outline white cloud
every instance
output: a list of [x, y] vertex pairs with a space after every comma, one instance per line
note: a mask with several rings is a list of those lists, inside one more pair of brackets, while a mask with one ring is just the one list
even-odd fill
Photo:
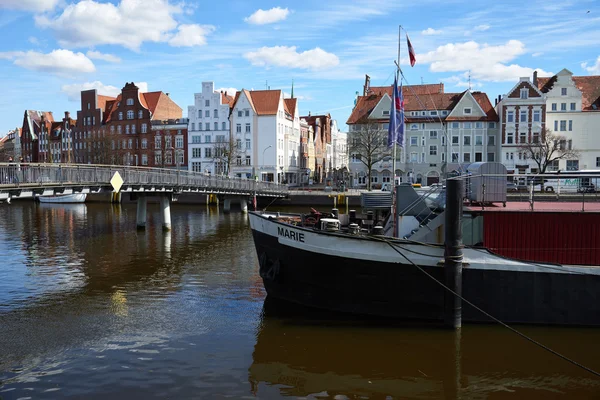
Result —
[[[470, 71], [472, 78], [485, 81], [512, 81], [522, 76], [530, 76], [535, 70], [514, 64], [506, 65], [506, 63], [525, 53], [525, 47], [523, 43], [517, 40], [510, 40], [505, 45], [492, 46], [485, 44], [481, 45], [474, 41], [456, 44], [450, 43], [425, 54], [417, 54], [417, 63], [429, 63], [431, 72], [445, 72]], [[537, 69], [541, 76], [551, 76], [551, 73]]]
[[13, 9], [29, 11], [38, 12], [43, 12], [51, 10], [58, 4], [59, 0], [2, 0], [0, 3], [0, 9], [4, 8], [9, 9]]
[[143, 42], [164, 42], [172, 37], [172, 31], [177, 28], [177, 23], [173, 16], [183, 12], [180, 6], [170, 4], [168, 0], [123, 0], [117, 5], [110, 3], [101, 3], [91, 0], [82, 0], [75, 4], [68, 5], [60, 15], [52, 18], [43, 15], [35, 17], [36, 24], [40, 27], [52, 30], [56, 35], [60, 44], [66, 47], [85, 47], [106, 44], [120, 45], [133, 50], [137, 50]]
[[533, 57], [538, 57], [544, 54], [543, 52], [535, 52], [537, 53], [533, 53], [532, 56]]
[[[121, 93], [121, 88], [110, 85], [106, 85], [99, 81], [95, 81], [78, 84], [70, 84], [61, 86], [61, 91], [67, 95], [69, 100], [74, 101], [80, 101], [80, 92], [86, 90], [96, 89], [98, 94], [107, 96], [116, 97]], [[136, 82], [136, 87], [137, 85], [141, 92], [148, 92], [148, 86], [147, 82]]]
[[228, 87], [230, 88], [219, 88], [214, 90], [218, 92], [224, 91], [222, 92], [227, 92], [227, 94], [233, 97], [237, 91], [237, 89], [232, 87]]
[[248, 17], [244, 19], [247, 23], [258, 25], [270, 24], [281, 21], [286, 19], [289, 14], [288, 8], [283, 9], [280, 7], [275, 7], [269, 10], [264, 10], [260, 9], [258, 10]]
[[38, 45], [40, 44], [39, 40], [35, 37], [32, 36], [28, 38], [28, 40], [31, 44]]
[[183, 47], [200, 46], [206, 44], [206, 36], [214, 31], [216, 27], [209, 25], [205, 25], [203, 26], [195, 24], [188, 25], [179, 25], [178, 31], [169, 41], [169, 45], [176, 47]]
[[286, 46], [276, 46], [272, 47], [263, 47], [253, 52], [244, 53], [244, 57], [248, 59], [253, 65], [262, 66], [274, 66], [295, 68], [315, 70], [330, 68], [339, 65], [339, 59], [335, 54], [327, 52], [317, 47], [313, 49], [298, 53], [295, 46], [288, 47]]
[[597, 61], [596, 59], [595, 65], [590, 66], [589, 67], [587, 62], [582, 63], [581, 66], [581, 67], [587, 71], [592, 74], [600, 74], [600, 56], [598, 56]]
[[97, 59], [113, 63], [120, 63], [121, 59], [115, 55], [102, 53], [97, 51], [93, 51], [91, 50], [86, 53], [88, 58], [93, 59]]
[[474, 28], [475, 31], [486, 31], [490, 29], [490, 25], [484, 24], [480, 25], [479, 25]]
[[14, 60], [14, 64], [30, 70], [53, 73], [60, 75], [69, 75], [75, 73], [90, 73], [95, 71], [95, 67], [92, 61], [82, 53], [74, 53], [70, 50], [58, 49], [46, 54], [33, 51], [21, 52], [10, 52], [0, 53], [0, 58]]
[[469, 83], [468, 71], [467, 73], [461, 75], [448, 77], [448, 78], [442, 80], [446, 83], [451, 83], [455, 85], [453, 86], [465, 88], [480, 88], [484, 85], [480, 82], [475, 81], [471, 80]]
[[428, 28], [428, 29], [422, 31], [421, 33], [424, 35], [437, 35], [442, 33], [442, 31], [440, 30], [436, 30], [432, 28]]

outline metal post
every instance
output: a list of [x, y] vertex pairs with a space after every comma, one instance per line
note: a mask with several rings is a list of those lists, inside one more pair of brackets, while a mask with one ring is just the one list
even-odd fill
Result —
[[[461, 179], [448, 179], [447, 184], [445, 218], [445, 284], [457, 294], [462, 296], [462, 266], [463, 254], [462, 250], [463, 246], [462, 239], [462, 222], [464, 183]], [[460, 297], [451, 293], [446, 290], [444, 300], [444, 315], [445, 325], [454, 329], [458, 329], [461, 327], [462, 313], [462, 303]]]

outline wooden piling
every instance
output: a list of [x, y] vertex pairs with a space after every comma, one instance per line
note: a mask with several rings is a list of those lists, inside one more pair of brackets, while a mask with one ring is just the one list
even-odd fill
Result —
[[[462, 261], [463, 257], [462, 228], [463, 197], [464, 191], [464, 182], [460, 179], [448, 179], [446, 183], [445, 233], [445, 284], [457, 294], [462, 296]], [[462, 300], [457, 296], [446, 290], [444, 300], [444, 317], [445, 325], [450, 328], [457, 329], [461, 328], [462, 318]]]

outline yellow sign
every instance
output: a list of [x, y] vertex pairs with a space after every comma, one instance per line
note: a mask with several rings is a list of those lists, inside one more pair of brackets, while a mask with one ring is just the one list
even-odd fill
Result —
[[118, 193], [124, 182], [120, 175], [118, 171], [113, 175], [113, 176], [110, 181], [115, 193]]

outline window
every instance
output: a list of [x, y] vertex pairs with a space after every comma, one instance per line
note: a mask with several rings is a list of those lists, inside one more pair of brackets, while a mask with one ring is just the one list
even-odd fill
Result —
[[201, 122], [199, 122], [198, 125], [198, 130], [201, 131], [203, 130], [203, 126]]
[[147, 154], [142, 154], [141, 161], [142, 165], [144, 165], [144, 166], [148, 165], [148, 158]]
[[520, 113], [520, 122], [527, 122], [527, 111], [525, 110], [521, 110]]
[[418, 137], [416, 136], [411, 136], [410, 139], [410, 145], [413, 146], [418, 146]]
[[488, 127], [490, 129], [495, 129], [496, 125], [495, 127], [495, 122], [489, 122]]
[[123, 113], [121, 112], [118, 113], [118, 118], [119, 120], [123, 120]]
[[129, 120], [134, 119], [134, 111], [132, 110], [128, 110], [127, 113], [127, 119]]
[[558, 120], [557, 120], [555, 121], [554, 122], [554, 131], [558, 131]]
[[211, 135], [205, 135], [205, 143], [211, 143]]
[[133, 140], [131, 139], [129, 139], [128, 142], [128, 149], [132, 149], [133, 144]]
[[507, 122], [510, 123], [514, 122], [514, 111], [507, 111]]
[[441, 138], [441, 145], [444, 146], [446, 145], [446, 138], [447, 137], [443, 136]]
[[214, 118], [218, 118], [218, 111], [219, 110], [215, 109], [213, 111], [213, 116]]
[[452, 136], [452, 145], [459, 145], [459, 136]]
[[204, 149], [205, 153], [205, 158], [210, 158], [211, 156], [211, 148], [206, 148]]
[[452, 122], [452, 126], [451, 124], [452, 129], [459, 129], [459, 122]]
[[452, 155], [452, 162], [455, 163], [459, 162], [459, 154], [455, 152], [453, 152]]
[[195, 158], [201, 158], [201, 156], [202, 148], [193, 148], [192, 151], [192, 157]]
[[437, 116], [437, 111], [430, 111], [430, 115], [435, 116]]
[[540, 110], [534, 110], [533, 113], [533, 121], [536, 122], [540, 122], [541, 113]]
[[466, 162], [471, 162], [471, 154], [469, 153], [464, 153], [463, 156], [463, 162], [468, 163]]
[[561, 103], [561, 111], [566, 111], [567, 109], [567, 104], [565, 103]]
[[570, 131], [574, 130], [572, 128], [573, 123], [572, 125], [572, 120], [569, 120], [568, 123], [568, 130]]
[[389, 116], [390, 112], [389, 110], [383, 110], [382, 113], [383, 116]]
[[417, 162], [418, 160], [418, 153], [416, 152], [411, 152], [410, 162]]
[[180, 149], [184, 147], [183, 137], [181, 136], [177, 136], [175, 140], [175, 147]]
[[471, 144], [471, 137], [469, 136], [464, 136], [463, 139], [463, 145], [466, 146], [470, 146]]
[[600, 157], [596, 157], [596, 167], [600, 167]]
[[126, 102], [126, 105], [131, 106], [135, 103], [134, 102], [132, 98], [128, 98]]
[[532, 143], [539, 143], [540, 139], [540, 133], [538, 132], [533, 132]]
[[475, 128], [478, 129], [482, 129], [483, 127], [483, 123], [481, 122], [476, 122], [475, 124]]
[[161, 147], [161, 140], [160, 136], [156, 136], [155, 139], [155, 149], [160, 149]]
[[246, 123], [245, 127], [245, 131], [246, 133], [250, 133], [251, 131], [251, 125], [248, 123]]
[[195, 123], [191, 123], [191, 131], [195, 131]]
[[248, 117], [249, 115], [249, 110], [247, 110], [249, 109], [245, 110], [245, 116]]
[[[110, 132], [113, 133], [115, 132], [115, 127], [114, 125], [110, 127]], [[83, 138], [81, 136], [81, 131], [79, 134], [79, 139]]]
[[132, 134], [136, 134], [136, 126], [137, 125], [133, 124], [131, 126], [131, 132]]
[[147, 133], [147, 124], [145, 123], [144, 122], [141, 126], [141, 133]]
[[162, 163], [162, 159], [161, 154], [162, 153], [159, 152], [155, 153], [155, 165], [161, 165]]
[[226, 122], [222, 122], [222, 130], [225, 131], [226, 129]]
[[576, 103], [572, 103], [574, 102], [570, 103], [570, 109], [571, 111], [575, 111], [576, 109]]
[[567, 127], [567, 121], [565, 120], [561, 120], [560, 123], [560, 131], [566, 131]]
[[483, 145], [483, 137], [481, 135], [477, 135], [476, 137], [475, 135], [475, 144], [476, 146], [480, 146]]
[[552, 111], [557, 111], [557, 103], [552, 103], [551, 108]]
[[238, 117], [242, 117], [243, 115], [243, 111], [242, 110], [238, 110]]
[[214, 130], [217, 131], [218, 129], [218, 122], [214, 122]]
[[466, 129], [471, 129], [472, 125], [471, 122], [466, 122], [463, 124], [463, 128]]
[[205, 100], [205, 105], [206, 107], [210, 107], [210, 100], [206, 99], [208, 100]]
[[561, 94], [562, 96], [566, 96], [567, 94], [567, 88], [561, 88]]
[[472, 109], [470, 108], [464, 108], [463, 113], [466, 114], [470, 114], [472, 113]]
[[446, 161], [446, 155], [445, 153], [441, 153], [441, 161], [444, 162]]
[[237, 149], [241, 149], [242, 147], [242, 140], [240, 139], [236, 139], [236, 147]]
[[515, 143], [513, 141], [513, 137], [514, 133], [512, 132], [507, 132], [506, 142], [507, 144], [511, 144]]
[[579, 170], [579, 160], [567, 160], [566, 165], [567, 172], [568, 171], [575, 171]]
[[525, 132], [520, 132], [520, 143], [523, 144], [527, 142], [527, 133]]
[[494, 162], [495, 160], [495, 153], [491, 152], [489, 153], [487, 153], [487, 161], [490, 162]]
[[120, 134], [122, 133], [122, 128], [119, 124], [119, 126], [117, 126], [117, 133]]
[[425, 137], [423, 137], [425, 136], [421, 137], [421, 146], [425, 146], [426, 144]]
[[198, 118], [201, 119], [202, 117], [202, 110], [198, 110]]
[[429, 133], [430, 139], [437, 139], [437, 131], [430, 131]]
[[480, 152], [476, 152], [475, 155], [475, 162], [481, 162], [482, 160], [482, 153]]
[[192, 167], [192, 171], [195, 172], [202, 172], [201, 163], [202, 162], [193, 162], [191, 163]]
[[172, 137], [170, 136], [165, 136], [165, 149], [170, 149], [172, 146]]
[[527, 88], [522, 88], [520, 91], [520, 99], [528, 99], [528, 95], [529, 91]]
[[88, 101], [87, 106], [88, 111], [90, 108], [90, 104]]
[[205, 116], [206, 118], [210, 117], [210, 110], [205, 110]]
[[140, 110], [138, 112], [138, 119], [142, 119], [143, 117], [143, 112], [144, 111]]
[[146, 140], [145, 138], [141, 140], [141, 148], [143, 149], [147, 149], [147, 138]]
[[236, 164], [237, 166], [241, 166], [242, 164], [242, 158], [239, 154], [236, 158]]
[[429, 148], [430, 155], [435, 156], [437, 156], [437, 146], [435, 145], [430, 145]]
[[246, 139], [245, 141], [246, 145], [246, 150], [250, 150], [251, 148], [251, 143], [250, 139]]
[[488, 145], [490, 146], [494, 146], [495, 144], [495, 136], [489, 136], [488, 139]]
[[208, 123], [205, 123], [205, 129], [206, 131], [210, 131], [210, 123], [206, 122]]

